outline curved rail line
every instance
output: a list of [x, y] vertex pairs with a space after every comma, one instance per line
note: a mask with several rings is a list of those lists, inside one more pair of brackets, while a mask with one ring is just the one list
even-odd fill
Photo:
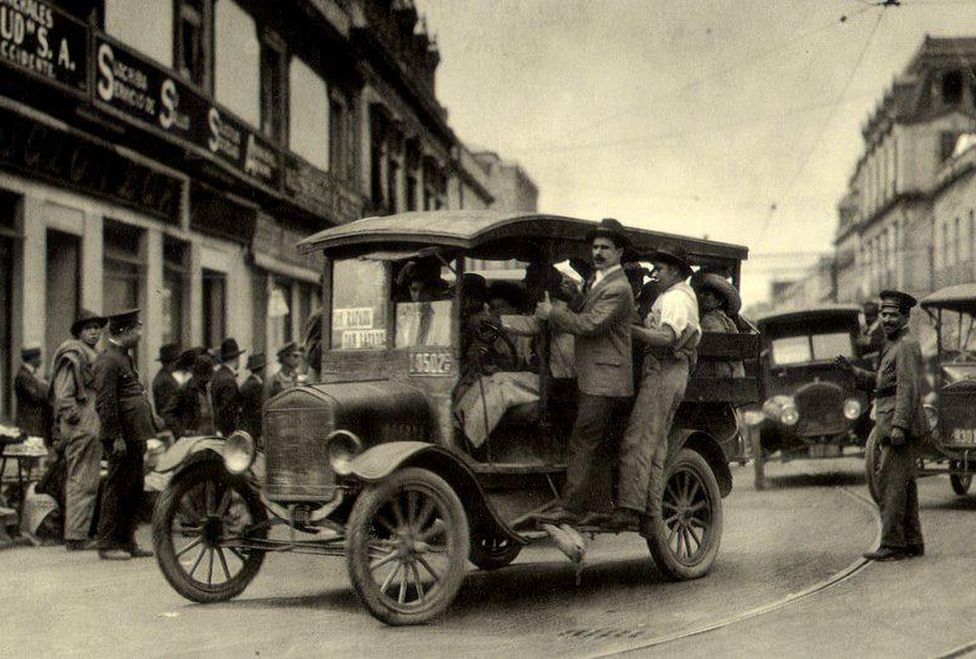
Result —
[[[859, 558], [835, 574], [800, 591], [788, 595], [771, 603], [756, 607], [710, 624], [684, 631], [629, 643], [616, 643], [600, 649], [594, 656], [605, 657], [644, 650], [660, 646], [684, 639], [709, 633], [748, 620], [768, 614], [825, 591], [850, 579], [868, 566], [871, 562], [863, 558]], [[881, 532], [881, 520], [876, 506], [870, 498], [845, 486], [840, 491], [870, 508], [876, 521], [876, 537], [873, 546], [880, 544]], [[959, 656], [976, 647], [975, 642], [944, 656], [949, 657]]]

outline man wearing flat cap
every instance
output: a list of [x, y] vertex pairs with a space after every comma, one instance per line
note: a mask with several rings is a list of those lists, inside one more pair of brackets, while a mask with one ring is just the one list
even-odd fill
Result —
[[97, 504], [102, 446], [99, 440], [100, 424], [96, 406], [94, 367], [98, 354], [96, 348], [107, 319], [87, 310], [82, 310], [71, 327], [72, 338], [61, 344], [54, 355], [53, 383], [51, 392], [59, 438], [58, 448], [64, 454], [66, 469], [65, 496], [65, 521], [64, 532], [67, 550], [72, 551], [96, 548], [90, 537]]
[[643, 360], [639, 391], [621, 443], [617, 506], [608, 527], [618, 530], [638, 529], [647, 538], [653, 531], [652, 526], [659, 517], [663, 472], [668, 450], [668, 437], [675, 414], [684, 396], [690, 373], [696, 362], [696, 349], [701, 336], [696, 295], [687, 282], [692, 273], [687, 254], [679, 247], [659, 249], [650, 255], [660, 292], [642, 323], [632, 327], [633, 338], [643, 352]]
[[587, 511], [594, 461], [599, 448], [610, 439], [614, 428], [623, 426], [633, 388], [631, 326], [634, 314], [634, 299], [630, 284], [621, 266], [621, 258], [630, 241], [621, 224], [615, 219], [607, 218], [585, 236], [590, 245], [595, 272], [588, 282], [580, 310], [576, 313], [561, 301], [551, 302], [548, 292], [536, 308], [536, 318], [549, 321], [553, 333], [565, 332], [575, 336], [575, 365], [579, 395], [576, 420], [570, 437], [566, 460], [567, 467], [566, 480], [562, 494], [562, 506], [544, 515], [545, 519], [557, 522], [587, 523]]
[[238, 346], [235, 338], [227, 338], [221, 343], [219, 357], [220, 365], [214, 374], [211, 389], [216, 428], [225, 438], [236, 430], [240, 421], [241, 407], [240, 394], [237, 379], [237, 373], [240, 363], [240, 355], [244, 353]]
[[860, 388], [873, 389], [875, 398], [875, 424], [868, 443], [877, 442], [882, 447], [879, 471], [877, 475], [882, 523], [881, 543], [877, 550], [864, 554], [865, 558], [878, 561], [898, 560], [924, 555], [924, 543], [919, 519], [915, 468], [918, 446], [930, 429], [922, 405], [921, 387], [923, 375], [923, 364], [919, 345], [908, 329], [910, 311], [916, 304], [914, 297], [899, 291], [887, 290], [880, 293], [880, 322], [886, 337], [876, 375], [854, 365], [843, 355], [836, 358], [837, 364], [851, 372]]
[[246, 367], [251, 373], [240, 388], [240, 394], [242, 405], [241, 428], [251, 435], [255, 442], [259, 442], [262, 432], [262, 408], [265, 398], [264, 394], [265, 390], [264, 377], [266, 366], [266, 358], [264, 353], [249, 354]]
[[279, 370], [273, 376], [268, 384], [267, 398], [271, 398], [281, 392], [296, 386], [298, 382], [298, 371], [302, 358], [302, 351], [295, 342], [290, 342], [278, 350], [277, 356], [280, 366]]
[[163, 417], [167, 430], [173, 430], [165, 413], [171, 406], [180, 389], [180, 384], [175, 375], [178, 361], [181, 355], [181, 351], [178, 345], [170, 343], [161, 346], [157, 360], [161, 365], [160, 369], [154, 378], [152, 384], [152, 389], [154, 408], [159, 415]]
[[21, 349], [21, 365], [15, 378], [14, 386], [17, 405], [16, 424], [22, 432], [47, 439], [49, 432], [48, 424], [51, 416], [48, 399], [49, 385], [40, 372], [43, 359], [41, 345], [28, 345]]
[[98, 523], [98, 543], [100, 559], [115, 560], [153, 556], [152, 552], [141, 548], [136, 544], [135, 533], [144, 487], [144, 457], [147, 441], [156, 431], [154, 416], [146, 391], [139, 378], [131, 352], [141, 339], [141, 324], [138, 309], [131, 309], [108, 317], [109, 339], [106, 349], [97, 356], [94, 367], [97, 412], [101, 423], [100, 438], [108, 460], [108, 474], [104, 487]]

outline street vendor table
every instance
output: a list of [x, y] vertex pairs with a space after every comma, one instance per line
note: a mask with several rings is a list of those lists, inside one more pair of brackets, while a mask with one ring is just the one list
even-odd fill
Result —
[[18, 527], [21, 521], [24, 501], [28, 486], [32, 481], [34, 464], [47, 456], [48, 451], [41, 438], [27, 437], [13, 443], [4, 442], [0, 456], [0, 484], [9, 480], [6, 473], [8, 461], [13, 460], [17, 466], [16, 472], [17, 494], [18, 500], [16, 506]]

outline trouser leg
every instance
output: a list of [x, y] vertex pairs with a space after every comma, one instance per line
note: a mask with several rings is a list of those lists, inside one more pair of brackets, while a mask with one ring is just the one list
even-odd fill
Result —
[[126, 467], [124, 461], [125, 457], [110, 453], [108, 459], [108, 471], [104, 486], [100, 507], [98, 529], [98, 545], [100, 549], [120, 549], [126, 540], [119, 538], [124, 531], [123, 522], [125, 489], [124, 484]]
[[917, 492], [913, 476], [913, 452], [909, 446], [897, 447], [885, 446], [882, 451], [880, 480], [881, 488], [882, 546], [901, 550], [911, 543], [909, 536], [909, 519], [911, 514], [917, 521]]
[[605, 397], [589, 395], [580, 391], [576, 420], [570, 437], [566, 460], [566, 480], [563, 490], [563, 505], [568, 509], [575, 512], [585, 511], [589, 494], [590, 477], [595, 453], [605, 439], [607, 430], [611, 421], [613, 407], [612, 400]]
[[70, 540], [86, 540], [89, 536], [97, 502], [97, 498], [102, 448], [98, 438], [88, 433], [67, 440], [65, 448], [66, 467], [67, 471], [65, 490], [65, 539]]
[[135, 546], [135, 532], [138, 524], [144, 487], [144, 464], [145, 442], [132, 442], [127, 447], [126, 459], [127, 463], [125, 488], [127, 493], [124, 505], [124, 525], [120, 537], [127, 548]]

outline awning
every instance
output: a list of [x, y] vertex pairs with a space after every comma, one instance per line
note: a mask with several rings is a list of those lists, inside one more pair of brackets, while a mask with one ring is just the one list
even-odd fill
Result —
[[320, 273], [312, 269], [300, 267], [280, 260], [260, 252], [253, 252], [253, 260], [255, 265], [274, 274], [289, 277], [296, 280], [316, 285], [320, 284]]

